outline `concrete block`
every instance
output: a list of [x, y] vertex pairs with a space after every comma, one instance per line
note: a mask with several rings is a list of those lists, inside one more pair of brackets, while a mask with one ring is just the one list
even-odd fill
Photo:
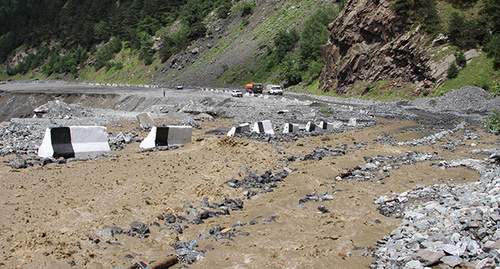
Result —
[[38, 155], [41, 157], [52, 157], [57, 158], [61, 157], [66, 158], [89, 158], [110, 152], [110, 148], [108, 142], [108, 135], [106, 127], [98, 126], [72, 126], [68, 127], [55, 127], [47, 128], [43, 139], [38, 151]]
[[192, 126], [154, 126], [151, 130], [147, 137], [140, 143], [140, 148], [147, 149], [153, 148], [159, 146], [169, 146], [180, 145], [191, 142], [192, 132]]
[[152, 126], [156, 125], [155, 124], [154, 120], [151, 115], [150, 113], [142, 113], [138, 115], [137, 114], [137, 119], [139, 122], [141, 127]]
[[286, 123], [284, 124], [283, 133], [294, 133], [299, 131], [300, 129], [299, 125], [297, 124]]
[[315, 131], [317, 127], [316, 124], [310, 121], [306, 124], [305, 130], [308, 132], [312, 132]]
[[234, 136], [234, 134], [239, 133], [247, 132], [250, 131], [250, 125], [249, 123], [245, 123], [238, 126], [232, 127], [230, 131], [227, 134], [227, 136]]
[[269, 120], [264, 120], [266, 121], [255, 122], [253, 128], [252, 132], [263, 133], [274, 135], [274, 132], [271, 121]]

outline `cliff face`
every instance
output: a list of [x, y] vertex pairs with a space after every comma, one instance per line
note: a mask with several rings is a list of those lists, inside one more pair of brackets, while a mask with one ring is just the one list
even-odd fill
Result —
[[328, 43], [322, 47], [322, 57], [325, 64], [320, 81], [320, 87], [325, 91], [334, 91], [340, 94], [348, 93], [357, 90], [368, 89], [376, 84], [390, 90], [397, 90], [409, 87], [414, 89], [415, 94], [419, 94], [423, 88], [432, 87], [436, 80], [430, 67], [430, 59], [425, 53], [423, 46], [425, 35], [416, 29], [410, 31], [405, 27], [410, 22], [408, 18], [397, 14], [391, 10], [391, 2], [387, 0], [351, 0], [333, 23], [328, 26], [331, 32]]

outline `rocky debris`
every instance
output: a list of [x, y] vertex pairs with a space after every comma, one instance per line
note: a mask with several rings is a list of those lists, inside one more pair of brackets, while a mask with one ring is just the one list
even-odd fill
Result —
[[305, 197], [304, 197], [299, 200], [299, 204], [303, 204], [309, 202], [318, 202], [329, 201], [333, 199], [333, 196], [328, 194], [327, 192], [322, 192], [317, 194], [316, 192], [312, 192], [305, 195]]
[[439, 141], [443, 140], [445, 137], [450, 135], [459, 130], [462, 130], [466, 128], [467, 124], [466, 122], [462, 122], [462, 123], [457, 125], [454, 129], [449, 130], [445, 130], [435, 134], [419, 139], [414, 140], [407, 142], [399, 142], [398, 145], [408, 145], [412, 146], [423, 145], [432, 145]]
[[39, 118], [52, 118], [65, 119], [72, 118], [91, 117], [95, 117], [94, 110], [84, 106], [81, 104], [69, 104], [58, 100], [54, 101], [50, 101], [46, 104], [42, 105], [34, 110], [35, 116]]
[[180, 241], [173, 244], [171, 246], [175, 249], [178, 260], [184, 263], [191, 264], [204, 258], [204, 252], [195, 250], [196, 247], [198, 247], [198, 241], [196, 240], [192, 240], [188, 243], [187, 243]]
[[25, 124], [14, 122], [9, 122], [8, 126], [0, 127], [0, 137], [2, 142], [0, 145], [0, 154], [3, 156], [10, 154], [28, 154], [37, 153], [39, 146], [40, 145], [44, 135], [44, 128], [37, 124]]
[[133, 132], [125, 132], [115, 133], [112, 132], [108, 133], [108, 144], [110, 145], [110, 149], [113, 150], [122, 150], [125, 148], [126, 144], [128, 144], [136, 142], [140, 142], [144, 139], [140, 137], [139, 137], [137, 133]]
[[330, 145], [326, 146], [324, 146], [316, 147], [311, 153], [306, 155], [303, 157], [299, 158], [299, 160], [304, 161], [309, 161], [311, 160], [318, 161], [328, 156], [341, 156], [345, 155], [347, 150], [349, 150], [346, 145], [340, 145], [335, 148], [337, 149], [330, 149]]
[[465, 86], [458, 89], [453, 90], [439, 97], [431, 98], [428, 97], [415, 99], [410, 101], [411, 106], [416, 107], [425, 111], [445, 113], [453, 113], [457, 115], [478, 114], [482, 113], [489, 114], [494, 109], [498, 109], [498, 105], [500, 101], [500, 97], [495, 97], [490, 93], [481, 88], [474, 86]]
[[[476, 170], [482, 171], [482, 176], [479, 182], [459, 184], [448, 184], [418, 187], [400, 194], [394, 194], [389, 197], [380, 197], [375, 201], [382, 213], [387, 216], [395, 215], [402, 218], [402, 224], [389, 235], [378, 241], [378, 250], [372, 255], [378, 259], [369, 268], [422, 268], [426, 266], [441, 266], [469, 268], [493, 268], [500, 263], [500, 235], [499, 231], [500, 223], [500, 165], [493, 157], [475, 163]], [[482, 165], [487, 168], [477, 168]], [[495, 162], [495, 167], [490, 166]]]
[[131, 237], [144, 238], [150, 237], [149, 236], [150, 231], [149, 229], [149, 225], [143, 223], [138, 221], [133, 221], [130, 225], [131, 229], [123, 232], [123, 234], [125, 234]]
[[[258, 175], [253, 172], [249, 172], [242, 180], [232, 179], [225, 182], [229, 187], [238, 188], [243, 188], [247, 190], [243, 193], [249, 198], [258, 194], [261, 193], [273, 192], [272, 188], [276, 188], [278, 184], [283, 183], [285, 178], [288, 176], [288, 172], [284, 170], [285, 171], [280, 172], [276, 172], [266, 171], [263, 175]], [[255, 191], [250, 189], [261, 189], [261, 191]]]
[[109, 237], [113, 237], [114, 235], [123, 233], [123, 229], [119, 227], [114, 226], [112, 227], [108, 227], [101, 229], [97, 229], [93, 231], [94, 238]]
[[213, 238], [216, 240], [220, 240], [224, 239], [234, 241], [234, 239], [232, 239], [236, 236], [235, 232], [236, 230], [234, 227], [230, 228], [222, 227], [218, 225], [208, 231], [210, 232], [206, 234], [198, 234], [197, 236], [199, 240], [203, 240], [209, 238]]
[[391, 170], [396, 170], [405, 165], [414, 165], [415, 163], [427, 161], [439, 161], [443, 160], [442, 158], [435, 155], [436, 154], [418, 152], [408, 151], [404, 155], [398, 156], [378, 156], [373, 158], [371, 157], [364, 157], [366, 164], [361, 166], [357, 166], [345, 172], [341, 173], [334, 178], [337, 180], [345, 180], [368, 181], [373, 179], [382, 180], [389, 176], [388, 171]]

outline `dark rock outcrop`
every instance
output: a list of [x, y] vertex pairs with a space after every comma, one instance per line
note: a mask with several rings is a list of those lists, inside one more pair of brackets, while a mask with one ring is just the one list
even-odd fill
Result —
[[396, 14], [391, 8], [391, 2], [387, 0], [364, 1], [358, 0], [351, 0], [333, 23], [328, 26], [331, 32], [328, 43], [322, 47], [322, 57], [325, 64], [320, 81], [320, 87], [326, 91], [334, 91], [341, 95], [354, 90], [360, 91], [367, 91], [377, 83], [382, 83], [384, 88], [390, 90], [396, 90], [409, 87], [414, 88], [416, 94], [424, 88], [433, 86], [435, 80], [432, 76], [429, 65], [430, 59], [426, 54], [422, 45], [426, 42], [425, 35], [419, 28], [409, 30], [408, 26], [411, 22], [407, 16]]

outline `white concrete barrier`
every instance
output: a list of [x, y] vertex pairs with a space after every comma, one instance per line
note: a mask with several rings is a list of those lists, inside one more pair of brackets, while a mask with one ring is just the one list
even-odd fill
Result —
[[333, 124], [323, 121], [321, 121], [318, 126], [320, 128], [325, 130], [329, 130], [333, 129]]
[[300, 129], [298, 124], [285, 123], [284, 125], [283, 132], [284, 133], [294, 133], [299, 131]]
[[89, 158], [97, 156], [101, 154], [110, 152], [110, 148], [108, 142], [108, 135], [106, 127], [98, 126], [72, 126], [68, 127], [51, 127], [46, 129], [42, 143], [39, 148], [38, 153], [39, 157], [52, 157], [57, 158], [61, 157], [66, 158]]
[[228, 133], [227, 132], [227, 136], [233, 136], [235, 135], [233, 134], [246, 132], [250, 131], [250, 125], [249, 123], [245, 123], [238, 126], [232, 127]]
[[140, 148], [147, 149], [153, 148], [159, 146], [169, 146], [180, 145], [191, 142], [192, 132], [192, 126], [154, 126], [151, 130], [147, 137], [140, 143]]
[[305, 130], [308, 132], [312, 132], [316, 130], [316, 124], [310, 121], [306, 124]]
[[253, 128], [252, 132], [263, 133], [274, 135], [274, 131], [270, 120], [264, 120], [266, 121], [255, 122]]

